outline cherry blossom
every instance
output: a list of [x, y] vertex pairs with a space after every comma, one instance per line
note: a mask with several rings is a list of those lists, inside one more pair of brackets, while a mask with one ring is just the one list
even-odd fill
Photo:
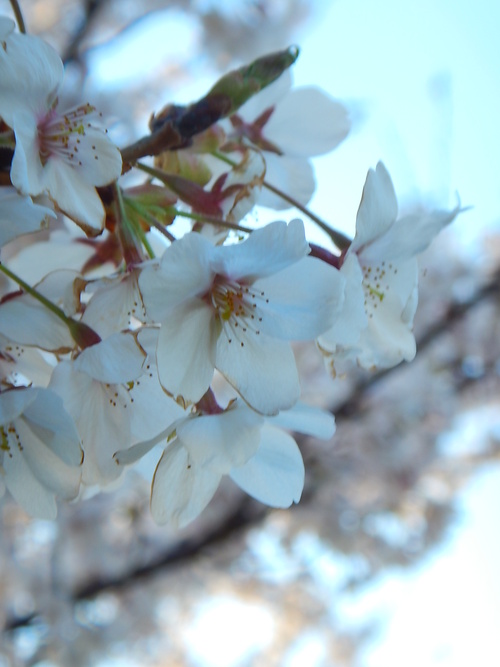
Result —
[[151, 513], [157, 522], [183, 528], [204, 510], [226, 477], [263, 504], [283, 508], [300, 501], [305, 475], [301, 452], [290, 431], [330, 439], [336, 427], [332, 414], [300, 404], [301, 388], [293, 341], [316, 341], [334, 375], [353, 359], [364, 368], [389, 367], [416, 355], [412, 329], [418, 294], [417, 256], [460, 211], [433, 211], [398, 218], [398, 207], [391, 179], [382, 163], [368, 173], [351, 246], [342, 234], [329, 230], [343, 253], [338, 257], [307, 242], [302, 221], [274, 222], [253, 231], [237, 225], [258, 204], [284, 209], [292, 202], [324, 230], [327, 226], [305, 207], [316, 186], [309, 158], [334, 149], [348, 135], [350, 124], [346, 107], [312, 86], [292, 91], [288, 68], [298, 56], [297, 47], [268, 55], [223, 76], [201, 99], [187, 106], [171, 104], [150, 119], [150, 134], [123, 148], [128, 181], [100, 190], [122, 176], [121, 153], [100, 128], [96, 111], [89, 103], [60, 111], [64, 70], [60, 56], [39, 37], [18, 33], [12, 20], [0, 16], [0, 135], [3, 173], [0, 190], [0, 474], [13, 497], [35, 517], [54, 518], [58, 499], [83, 497], [115, 482], [132, 463], [141, 473], [152, 463]]
[[411, 361], [417, 352], [412, 327], [418, 300], [418, 269], [417, 256], [427, 248], [434, 237], [457, 216], [460, 210], [459, 206], [450, 211], [432, 211], [425, 213], [408, 215], [398, 220], [398, 204], [391, 179], [384, 165], [380, 161], [375, 170], [369, 170], [356, 220], [356, 235], [344, 258], [340, 271], [346, 280], [346, 296], [341, 314], [331, 329], [318, 338], [318, 344], [335, 375], [335, 364], [344, 360], [354, 358], [361, 367], [368, 369], [393, 367], [403, 360]]
[[[61, 361], [55, 369], [49, 386], [62, 397], [66, 409], [73, 418], [81, 438], [85, 456], [81, 480], [87, 485], [105, 485], [117, 478], [122, 471], [112, 457], [116, 452], [128, 448], [142, 440], [148, 440], [160, 432], [176, 418], [185, 413], [162, 390], [158, 380], [154, 362], [131, 333], [118, 333], [110, 336], [103, 341], [84, 350], [74, 361]], [[147, 350], [156, 343], [157, 331], [145, 331], [141, 339]]]
[[33, 202], [31, 198], [26, 196], [21, 196], [13, 187], [5, 187], [0, 189], [0, 247], [11, 241], [19, 236], [38, 231], [47, 225], [48, 217], [55, 217], [54, 211], [46, 206]]
[[[266, 180], [279, 189], [290, 194], [302, 204], [307, 204], [315, 189], [314, 173], [308, 158], [329, 152], [338, 146], [349, 133], [350, 122], [346, 108], [339, 102], [331, 98], [318, 88], [311, 86], [291, 89], [292, 79], [288, 69], [272, 84], [250, 99], [224, 124], [230, 140], [239, 139], [262, 150], [266, 163]], [[259, 197], [259, 204], [276, 209], [287, 208], [290, 204], [264, 188]]]
[[121, 154], [105, 133], [93, 125], [99, 118], [93, 106], [86, 104], [64, 111], [58, 110], [58, 96], [63, 80], [63, 65], [57, 53], [40, 38], [12, 32], [4, 37], [4, 48], [0, 48], [0, 115], [6, 124], [14, 130], [16, 144], [11, 170], [11, 182], [22, 194], [35, 196], [45, 193], [57, 204], [58, 208], [79, 224], [89, 234], [99, 233], [104, 227], [104, 209], [96, 188], [110, 183], [118, 178], [121, 172]]
[[291, 422], [295, 430], [327, 439], [332, 436], [335, 428], [332, 416], [318, 409], [301, 406], [267, 419], [256, 413], [238, 400], [219, 414], [195, 416], [186, 419], [176, 426], [174, 438], [167, 446], [156, 468], [151, 490], [151, 509], [153, 517], [160, 524], [167, 523], [176, 527], [183, 527], [196, 518], [210, 502], [224, 476], [229, 475], [235, 483], [250, 495], [268, 506], [285, 508], [300, 500], [304, 482], [304, 467], [300, 451], [294, 439], [279, 427], [287, 424], [287, 416], [291, 414]]
[[71, 499], [77, 496], [80, 483], [82, 454], [78, 434], [72, 420], [63, 407], [61, 398], [48, 389], [16, 388], [0, 393], [0, 472], [7, 488], [19, 504], [33, 516], [46, 519], [55, 518], [57, 511], [56, 498]]
[[330, 327], [343, 301], [343, 279], [337, 270], [314, 258], [306, 257], [310, 249], [305, 239], [303, 224], [296, 220], [290, 223], [276, 222], [253, 232], [245, 241], [218, 247], [197, 233], [188, 234], [167, 249], [161, 261], [145, 267], [138, 280], [148, 316], [161, 324], [157, 352], [157, 359], [160, 381], [167, 391], [187, 402], [196, 403], [208, 389], [215, 367], [254, 409], [265, 414], [274, 414], [293, 405], [299, 397], [300, 386], [294, 357], [289, 340], [310, 340]]

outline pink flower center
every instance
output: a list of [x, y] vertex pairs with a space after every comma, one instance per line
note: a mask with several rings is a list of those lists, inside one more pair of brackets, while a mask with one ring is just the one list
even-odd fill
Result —
[[88, 117], [95, 113], [95, 108], [88, 104], [86, 104], [67, 111], [64, 115], [57, 114], [56, 109], [52, 109], [38, 121], [38, 142], [40, 158], [43, 166], [52, 157], [57, 157], [74, 166], [82, 166], [82, 162], [78, 157], [79, 146], [86, 130], [90, 125]]

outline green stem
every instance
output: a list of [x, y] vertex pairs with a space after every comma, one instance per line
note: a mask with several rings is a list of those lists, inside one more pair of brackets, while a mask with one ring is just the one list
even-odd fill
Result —
[[[347, 249], [351, 244], [351, 239], [340, 232], [332, 228], [298, 201], [291, 196], [277, 188], [264, 179], [263, 184], [264, 187], [278, 196], [300, 211], [325, 232], [331, 239], [336, 246], [341, 250]], [[218, 151], [213, 151], [212, 155], [218, 159], [233, 167], [237, 167], [237, 163]]]
[[114, 186], [115, 198], [115, 208], [117, 220], [117, 226], [118, 236], [122, 249], [125, 262], [127, 266], [139, 264], [144, 260], [143, 254], [137, 240], [145, 249], [150, 258], [154, 258], [154, 252], [146, 238], [142, 229], [127, 214], [125, 204], [120, 187], [115, 182]]
[[163, 181], [162, 178], [162, 171], [153, 167], [151, 167], [140, 162], [134, 162], [133, 165], [136, 168], [148, 174], [153, 177]]
[[[255, 230], [245, 227], [229, 222], [217, 217], [202, 213], [200, 214], [185, 212], [179, 210], [173, 207], [168, 207], [166, 210], [170, 211], [176, 215], [192, 219], [196, 221], [203, 222], [223, 227], [229, 229], [247, 233], [251, 233]], [[140, 170], [162, 181], [163, 172], [160, 170], [150, 167], [139, 162], [135, 162], [134, 166]]]
[[85, 324], [67, 316], [62, 309], [57, 306], [11, 271], [4, 265], [0, 263], [0, 271], [6, 275], [19, 285], [23, 290], [43, 305], [55, 315], [62, 320], [69, 330], [71, 335], [75, 341], [82, 349], [88, 347], [101, 341], [97, 333]]
[[217, 217], [204, 214], [198, 214], [191, 212], [182, 211], [173, 207], [168, 207], [168, 210], [177, 216], [188, 218], [197, 221], [223, 227], [232, 230], [248, 233], [251, 233], [256, 230], [226, 221]]
[[156, 229], [172, 243], [177, 239], [164, 227], [161, 222], [150, 213], [147, 209], [131, 199], [126, 199], [126, 205], [132, 209], [136, 213], [142, 217], [152, 226]]
[[26, 28], [24, 20], [20, 6], [17, 0], [9, 0], [20, 32], [26, 34]]

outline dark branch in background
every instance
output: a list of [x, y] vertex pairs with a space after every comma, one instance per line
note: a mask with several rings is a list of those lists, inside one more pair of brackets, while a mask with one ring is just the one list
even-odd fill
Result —
[[[156, 573], [167, 567], [198, 557], [207, 549], [236, 534], [241, 533], [262, 520], [272, 510], [257, 503], [248, 497], [244, 497], [236, 509], [219, 525], [197, 537], [192, 537], [181, 541], [174, 547], [150, 563], [136, 568], [118, 577], [110, 579], [95, 579], [69, 595], [70, 602], [76, 602], [93, 597], [108, 589], [119, 589]], [[500, 297], [500, 271], [497, 271], [491, 280], [482, 287], [466, 302], [452, 303], [443, 317], [426, 331], [417, 343], [420, 353], [441, 335], [478, 305], [492, 297]], [[336, 419], [349, 419], [359, 406], [364, 393], [391, 373], [397, 372], [398, 367], [377, 373], [358, 383], [349, 398], [335, 408]], [[41, 614], [35, 613], [23, 617], [7, 620], [3, 630], [10, 631], [28, 625]]]
[[79, 53], [78, 53], [80, 45], [92, 27], [98, 10], [102, 9], [107, 0], [86, 0], [84, 4], [84, 15], [80, 23], [77, 27], [71, 39], [71, 40], [62, 56], [63, 63], [66, 65], [71, 62], [79, 60]]
[[124, 575], [114, 578], [95, 580], [76, 590], [71, 596], [71, 600], [77, 602], [94, 596], [108, 589], [119, 589], [127, 586], [130, 582], [139, 580], [155, 573], [164, 568], [197, 556], [208, 546], [214, 546], [254, 524], [260, 522], [270, 510], [247, 497], [243, 497], [236, 509], [224, 519], [224, 522], [196, 537], [192, 537], [182, 540], [171, 549], [150, 563], [140, 566]]

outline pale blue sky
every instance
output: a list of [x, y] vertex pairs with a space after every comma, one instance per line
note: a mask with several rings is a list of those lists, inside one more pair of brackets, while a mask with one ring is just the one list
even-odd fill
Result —
[[498, 221], [500, 210], [500, 133], [498, 119], [500, 96], [500, 49], [498, 45], [498, 29], [500, 25], [500, 4], [492, 0], [340, 0], [330, 3], [322, 18], [301, 41], [302, 54], [294, 69], [297, 85], [315, 83], [334, 95], [351, 103], [359, 121], [354, 133], [336, 153], [316, 160], [319, 188], [311, 206], [326, 218], [331, 210], [345, 229], [351, 228], [367, 169], [381, 159], [386, 163], [400, 198], [428, 195], [440, 206], [454, 205], [457, 191], [463, 204], [475, 207], [454, 225], [467, 238], [481, 226]]

